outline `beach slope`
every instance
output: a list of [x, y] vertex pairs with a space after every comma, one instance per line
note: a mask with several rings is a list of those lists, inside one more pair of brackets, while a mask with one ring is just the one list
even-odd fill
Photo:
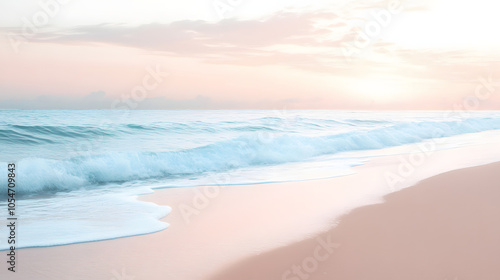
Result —
[[498, 263], [500, 256], [500, 163], [453, 171], [427, 179], [415, 186], [386, 196], [386, 203], [359, 208], [344, 216], [338, 226], [318, 236], [244, 260], [218, 273], [212, 280], [287, 279], [291, 280], [306, 279], [313, 280], [317, 279], [356, 280], [362, 279], [407, 280], [457, 280], [474, 279], [489, 280], [500, 279], [500, 267]]

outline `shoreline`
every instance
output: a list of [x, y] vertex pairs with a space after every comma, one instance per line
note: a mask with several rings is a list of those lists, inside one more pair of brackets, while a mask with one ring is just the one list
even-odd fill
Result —
[[[199, 213], [191, 216], [188, 222], [180, 212], [181, 204], [191, 205], [197, 193], [205, 191], [211, 187], [156, 189], [154, 194], [142, 195], [138, 199], [172, 207], [172, 212], [161, 220], [170, 224], [168, 229], [155, 233], [130, 237], [52, 247], [19, 249], [19, 273], [7, 274], [9, 279], [112, 279], [118, 275], [124, 274], [139, 279], [187, 279], [192, 280], [223, 279], [224, 273], [256, 256], [261, 258], [281, 248], [287, 248], [291, 250], [309, 238], [318, 238], [320, 233], [335, 230], [340, 212], [342, 219], [361, 209], [381, 206], [387, 190], [372, 190], [369, 186], [386, 183], [381, 173], [394, 167], [398, 160], [393, 156], [387, 156], [355, 168], [356, 174], [328, 179], [294, 182], [220, 187], [219, 191]], [[464, 157], [464, 151], [449, 150], [439, 152], [440, 159], [431, 161], [407, 178], [407, 185], [432, 176], [433, 172], [441, 173], [457, 167], [452, 164], [443, 164], [444, 159], [448, 162]], [[469, 149], [465, 154], [487, 149], [487, 145]], [[472, 165], [485, 161], [484, 156], [467, 162]], [[408, 191], [403, 189], [388, 196]], [[493, 152], [491, 157], [499, 157]], [[340, 250], [346, 247], [341, 245]]]

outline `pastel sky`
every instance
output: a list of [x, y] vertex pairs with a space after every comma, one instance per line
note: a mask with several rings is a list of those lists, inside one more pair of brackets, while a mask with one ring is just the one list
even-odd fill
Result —
[[0, 2], [0, 109], [282, 109], [408, 110], [413, 109], [438, 110], [500, 110], [500, 39], [498, 35], [500, 2], [493, 0], [328, 0], [185, 0], [181, 1], [139, 0], [18, 0]]

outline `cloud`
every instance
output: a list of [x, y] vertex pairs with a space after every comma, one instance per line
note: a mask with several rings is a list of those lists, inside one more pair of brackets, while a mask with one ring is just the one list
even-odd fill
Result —
[[[248, 66], [275, 65], [282, 65], [309, 71], [336, 73], [344, 72], [346, 68], [353, 68], [346, 56], [346, 51], [360, 51], [362, 56], [365, 51], [380, 56], [402, 56], [403, 61], [406, 54], [396, 48], [391, 49], [380, 47], [384, 44], [392, 44], [379, 38], [374, 38], [367, 50], [348, 47], [355, 45], [364, 24], [373, 19], [369, 12], [388, 8], [393, 1], [380, 0], [378, 1], [362, 1], [348, 2], [345, 6], [335, 9], [311, 10], [303, 12], [288, 10], [276, 13], [266, 18], [247, 20], [227, 19], [217, 22], [195, 21], [189, 20], [177, 21], [166, 24], [155, 23], [138, 26], [128, 26], [116, 24], [105, 24], [76, 27], [68, 30], [39, 32], [29, 39], [33, 41], [67, 44], [110, 44], [131, 47], [151, 51], [164, 56], [196, 58], [208, 64], [222, 64]], [[406, 1], [400, 1], [404, 7], [403, 11], [407, 13], [424, 11], [427, 7], [425, 3], [413, 3]], [[22, 29], [3, 29], [22, 35]], [[366, 68], [370, 68], [371, 59], [367, 59]], [[432, 55], [434, 51], [427, 51]], [[450, 56], [446, 59], [454, 59]]]
[[89, 95], [81, 97], [61, 96], [47, 96], [45, 95], [36, 97], [32, 99], [12, 99], [0, 101], [0, 109], [110, 109], [111, 99], [105, 96], [105, 93], [101, 91], [97, 91], [89, 94]]
[[[0, 101], [0, 109], [115, 109], [114, 105], [116, 100], [102, 91], [97, 91], [81, 97], [61, 96], [39, 96], [32, 99], [12, 99]], [[193, 99], [175, 100], [159, 97], [148, 98], [139, 102], [130, 101], [138, 106], [129, 109], [211, 109], [221, 108], [225, 103], [215, 102], [210, 98], [202, 95], [199, 95]], [[123, 109], [127, 109], [126, 107], [119, 107]]]
[[[341, 20], [339, 16], [331, 12], [314, 12], [304, 13], [282, 12], [262, 20], [239, 20], [229, 19], [214, 23], [202, 21], [180, 21], [167, 24], [160, 24], [156, 23], [134, 27], [128, 26], [107, 24], [79, 27], [59, 32], [42, 32], [33, 37], [34, 41], [57, 43], [102, 43], [127, 46], [161, 53], [168, 56], [199, 57], [209, 62], [214, 61], [219, 62], [224, 58], [228, 64], [231, 59], [236, 60], [241, 57], [253, 57], [270, 60], [272, 64], [288, 53], [275, 50], [267, 50], [268, 47], [287, 45], [292, 46], [313, 48], [339, 46], [339, 42], [331, 39], [325, 40], [326, 36], [330, 36], [335, 33], [335, 29], [346, 29], [346, 23]], [[318, 21], [327, 20], [331, 23], [325, 27], [317, 26]]]
[[[168, 96], [199, 96], [189, 99], [171, 99], [164, 97], [149, 98], [137, 104], [137, 109], [173, 109], [272, 108], [274, 104], [297, 106], [310, 103], [312, 107], [329, 103], [328, 98], [345, 101], [353, 95], [352, 99], [370, 96], [354, 86], [364, 82], [369, 83], [381, 78], [402, 84], [400, 98], [414, 107], [423, 106], [404, 96], [438, 96], [462, 94], [464, 84], [474, 85], [481, 76], [499, 72], [500, 62], [498, 51], [485, 54], [470, 49], [428, 48], [411, 48], [411, 41], [403, 46], [388, 40], [382, 34], [370, 39], [366, 47], [359, 48], [356, 44], [367, 23], [374, 20], [372, 11], [384, 10], [390, 1], [361, 1], [352, 2], [341, 9], [310, 10], [301, 12], [286, 10], [258, 20], [227, 19], [217, 22], [185, 20], [162, 24], [155, 23], [138, 26], [111, 24], [84, 26], [63, 30], [37, 32], [30, 40], [50, 49], [53, 44], [61, 50], [67, 46], [106, 45], [103, 49], [114, 51], [115, 46], [135, 48], [126, 50], [127, 54], [147, 53], [148, 57], [182, 66], [182, 81], [198, 81], [175, 86]], [[61, 97], [47, 96], [55, 93], [53, 85], [60, 82], [49, 78], [34, 80], [37, 85], [30, 88], [31, 81], [22, 77], [15, 88], [9, 80], [9, 88], [16, 90], [27, 88], [41, 96], [27, 101], [12, 100], [0, 102], [0, 108], [66, 108], [85, 109], [89, 108], [108, 109], [114, 100], [102, 92], [95, 92], [83, 97]], [[95, 85], [90, 78], [91, 88], [85, 88], [84, 92], [101, 87], [113, 95], [124, 90], [119, 87], [127, 80], [109, 71], [102, 71], [103, 77], [114, 77], [105, 83]], [[406, 6], [401, 14], [392, 16], [395, 21], [407, 13], [414, 13], [424, 21], [428, 8], [424, 1]], [[273, 88], [260, 94], [256, 81], [272, 81]], [[11, 59], [18, 69], [33, 62]], [[350, 47], [359, 53], [347, 60], [345, 53]], [[0, 32], [16, 32], [22, 35], [22, 29], [0, 28]], [[394, 31], [397, 22], [392, 22], [382, 31]], [[320, 96], [326, 100], [306, 100], [305, 96]], [[226, 100], [222, 102], [223, 98], [239, 98], [239, 102]], [[68, 62], [63, 61], [60, 65], [64, 68]], [[230, 83], [224, 82], [231, 79], [239, 81]], [[85, 51], [84, 47], [72, 52]], [[184, 68], [185, 63], [194, 69]], [[213, 78], [207, 83], [207, 76]], [[368, 99], [361, 102], [372, 102]]]
[[[70, 44], [82, 44], [103, 43], [137, 48], [155, 52], [167, 56], [199, 58], [208, 63], [243, 64], [250, 62], [254, 65], [277, 64], [286, 64], [299, 65], [306, 60], [308, 64], [317, 64], [322, 57], [343, 59], [339, 50], [335, 55], [318, 54], [322, 48], [339, 48], [341, 43], [342, 35], [348, 27], [346, 21], [333, 11], [312, 11], [300, 13], [288, 11], [283, 11], [261, 20], [244, 20], [228, 19], [213, 23], [202, 21], [179, 21], [166, 24], [155, 23], [138, 26], [128, 26], [113, 24], [104, 24], [78, 27], [67, 30], [39, 32], [29, 36], [29, 41], [40, 42]], [[23, 36], [23, 29], [3, 29], [3, 31]], [[292, 50], [279, 50], [284, 46]], [[303, 48], [297, 52], [292, 48]], [[307, 48], [307, 54], [302, 52]]]
[[[424, 50], [417, 51], [398, 47], [394, 43], [385, 41], [381, 38], [374, 38], [367, 48], [357, 49], [356, 44], [365, 23], [371, 19], [370, 12], [388, 8], [390, 0], [360, 1], [353, 2], [338, 10], [328, 9], [317, 11], [296, 12], [292, 10], [279, 12], [260, 20], [245, 20], [227, 19], [217, 22], [196, 21], [186, 20], [163, 24], [155, 23], [138, 26], [128, 26], [116, 24], [104, 24], [89, 26], [83, 26], [61, 31], [49, 31], [37, 33], [29, 39], [33, 41], [67, 44], [110, 44], [131, 47], [151, 51], [164, 56], [196, 58], [205, 63], [246, 66], [279, 65], [315, 72], [346, 75], [356, 74], [358, 67], [356, 60], [362, 61], [364, 72], [379, 71], [381, 63], [372, 57], [384, 57], [391, 61], [407, 61], [420, 65], [429, 62], [431, 66], [435, 58], [445, 61], [451, 65], [462, 64], [461, 59], [471, 55], [465, 51], [457, 54], [450, 51]], [[424, 12], [427, 8], [426, 3], [405, 3], [403, 13]], [[398, 68], [412, 68], [400, 63], [392, 63], [391, 67], [397, 73], [401, 73]], [[22, 34], [22, 30], [9, 28], [4, 31]], [[346, 58], [346, 52], [356, 52], [353, 57]], [[417, 72], [408, 74], [420, 74]]]

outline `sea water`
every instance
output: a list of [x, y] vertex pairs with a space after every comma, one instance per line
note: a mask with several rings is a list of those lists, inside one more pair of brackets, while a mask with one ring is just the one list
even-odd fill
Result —
[[[167, 229], [168, 225], [160, 220], [172, 210], [168, 207], [136, 200], [137, 196], [153, 192], [154, 188], [189, 187], [207, 185], [234, 185], [307, 180], [353, 174], [352, 167], [361, 165], [372, 158], [394, 152], [395, 147], [414, 145], [437, 138], [447, 138], [446, 144], [438, 148], [445, 149], [480, 143], [482, 133], [500, 130], [500, 112], [479, 112], [458, 114], [437, 111], [391, 112], [272, 110], [215, 110], [211, 111], [187, 110], [141, 111], [125, 110], [5, 110], [0, 112], [0, 220], [7, 221], [7, 163], [16, 163], [16, 215], [18, 219], [17, 248], [50, 246], [109, 239], [150, 233]], [[0, 250], [8, 249], [7, 238], [0, 238]], [[7, 229], [4, 225], [0, 230], [0, 236], [7, 236]], [[463, 135], [473, 135], [464, 141]]]

